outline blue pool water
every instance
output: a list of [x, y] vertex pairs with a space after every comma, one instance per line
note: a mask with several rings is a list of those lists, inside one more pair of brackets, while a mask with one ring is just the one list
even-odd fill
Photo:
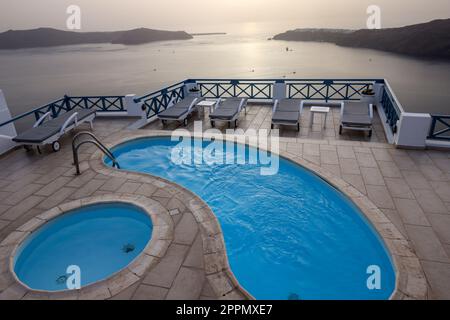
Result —
[[16, 255], [14, 269], [15, 273], [21, 281], [31, 288], [37, 290], [56, 291], [67, 290], [66, 279], [70, 275], [66, 273], [69, 266], [74, 265], [79, 266], [81, 273], [81, 285], [84, 286], [103, 279], [124, 268], [141, 253], [151, 238], [152, 224], [150, 217], [140, 209], [131, 205], [120, 203], [101, 204], [84, 207], [65, 214], [47, 223], [29, 237], [22, 245]]
[[[179, 149], [176, 142], [164, 137], [135, 140], [116, 147], [114, 151], [122, 169], [148, 173], [168, 179], [191, 190], [207, 202], [217, 216], [222, 227], [232, 271], [242, 286], [258, 299], [388, 299], [395, 288], [395, 273], [388, 253], [379, 237], [360, 212], [346, 197], [313, 173], [285, 159], [280, 158], [279, 171], [275, 176], [261, 176], [260, 165], [242, 164], [177, 164], [171, 161], [171, 153]], [[367, 286], [367, 267], [377, 265], [381, 271], [381, 290], [369, 290]], [[194, 149], [195, 154], [203, 154], [210, 142], [200, 142]], [[230, 157], [234, 154], [224, 148], [217, 153]], [[251, 148], [235, 144], [235, 148], [245, 149], [247, 156]]]

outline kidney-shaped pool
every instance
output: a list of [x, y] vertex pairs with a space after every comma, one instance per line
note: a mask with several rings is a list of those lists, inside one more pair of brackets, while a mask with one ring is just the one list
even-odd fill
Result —
[[[159, 137], [133, 140], [115, 147], [113, 151], [122, 169], [146, 173], [162, 177], [188, 188], [204, 200], [212, 209], [220, 222], [224, 235], [229, 260], [233, 272], [240, 284], [257, 299], [388, 299], [395, 289], [395, 273], [390, 256], [382, 240], [357, 207], [341, 193], [312, 172], [284, 158], [280, 158], [278, 174], [272, 175], [261, 175], [261, 165], [230, 161], [235, 164], [172, 161], [179, 148], [179, 141], [171, 141], [170, 137]], [[243, 149], [248, 155], [253, 151], [251, 147], [235, 144], [232, 150], [224, 147], [219, 152], [224, 158], [235, 160]], [[190, 139], [193, 149], [192, 155], [207, 154], [209, 142]], [[373, 276], [379, 277], [374, 282]], [[379, 280], [379, 285], [372, 286]]]

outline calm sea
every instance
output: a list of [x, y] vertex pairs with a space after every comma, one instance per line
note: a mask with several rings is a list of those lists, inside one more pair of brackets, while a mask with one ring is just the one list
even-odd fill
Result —
[[[317, 43], [268, 41], [270, 33], [233, 33], [225, 35], [196, 37], [192, 40], [163, 42], [137, 46], [112, 45], [108, 44], [71, 46], [51, 48], [8, 51], [0, 51], [0, 87], [4, 92], [13, 114], [18, 114], [66, 95], [119, 95], [133, 93], [141, 95], [187, 78], [280, 78], [284, 76], [288, 78], [388, 78], [405, 109], [412, 112], [419, 111], [450, 114], [450, 63], [416, 59], [379, 51], [338, 47], [332, 44]], [[288, 53], [286, 47], [291, 48]]]

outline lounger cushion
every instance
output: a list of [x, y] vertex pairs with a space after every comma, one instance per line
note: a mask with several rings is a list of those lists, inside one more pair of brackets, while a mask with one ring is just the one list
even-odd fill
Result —
[[64, 124], [67, 120], [71, 116], [76, 112], [78, 113], [77, 120], [80, 121], [97, 112], [93, 109], [75, 109], [60, 115], [57, 118], [49, 120], [43, 123], [38, 127], [30, 129], [19, 135], [13, 139], [13, 141], [23, 143], [40, 143], [57, 134], [61, 129]]
[[[210, 118], [212, 119], [225, 120], [231, 120], [238, 114], [240, 105], [241, 105], [243, 98], [229, 98], [226, 100], [221, 102], [217, 108], [210, 114]], [[243, 105], [245, 105], [246, 99], [244, 99], [244, 101]]]
[[188, 97], [182, 100], [181, 100], [172, 106], [171, 108], [180, 108], [189, 109], [189, 108], [195, 99], [197, 99], [197, 102], [200, 102], [201, 100], [195, 97]]
[[344, 106], [344, 113], [354, 114], [367, 115], [368, 117], [369, 113], [369, 104], [362, 102], [346, 102]]
[[173, 119], [177, 119], [188, 113], [188, 108], [181, 107], [181, 108], [174, 106], [165, 110], [159, 114], [158, 115], [159, 119], [160, 118], [166, 119], [164, 118]]
[[218, 108], [213, 111], [213, 112], [210, 116], [211, 119], [215, 119], [230, 120], [234, 118], [234, 117], [238, 112], [238, 107], [218, 107]]
[[299, 112], [300, 110], [300, 106], [301, 102], [300, 100], [288, 99], [283, 99], [278, 102], [276, 110], [278, 111], [293, 112]]
[[[158, 118], [165, 119], [178, 119], [182, 117], [188, 113], [189, 109], [193, 102], [196, 98], [194, 97], [187, 97], [174, 105], [170, 107], [158, 114]], [[197, 99], [197, 103], [201, 101], [201, 99]]]
[[343, 124], [356, 125], [367, 125], [367, 126], [372, 124], [372, 120], [369, 114], [369, 106], [367, 103], [355, 102], [350, 102], [345, 104], [343, 113], [341, 121]]
[[300, 112], [295, 112], [279, 111], [277, 110], [272, 116], [272, 122], [288, 123], [297, 124], [299, 120], [300, 114]]
[[56, 134], [60, 131], [60, 128], [56, 126], [43, 125], [35, 128], [32, 128], [17, 136], [17, 137], [13, 138], [13, 141], [21, 143], [40, 143], [46, 140]]
[[318, 106], [323, 107], [332, 107], [330, 108], [336, 107], [340, 108], [341, 106], [341, 102], [326, 102], [320, 101], [304, 100], [304, 102], [303, 106], [306, 107]]
[[372, 122], [369, 116], [364, 115], [360, 115], [344, 114], [341, 121], [343, 124], [356, 125], [370, 125], [373, 123]]
[[233, 108], [238, 109], [244, 99], [243, 105], [245, 105], [245, 104], [247, 100], [246, 98], [236, 98], [232, 97], [234, 98], [228, 98], [225, 100], [221, 101], [220, 105], [219, 103], [219, 108], [229, 108], [229, 109]]

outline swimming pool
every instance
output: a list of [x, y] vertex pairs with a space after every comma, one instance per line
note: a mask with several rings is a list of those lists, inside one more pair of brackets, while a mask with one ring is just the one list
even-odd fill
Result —
[[[178, 141], [171, 141], [169, 137], [160, 137], [134, 140], [115, 147], [113, 151], [123, 169], [159, 176], [179, 184], [193, 191], [211, 207], [220, 222], [224, 235], [229, 261], [233, 272], [240, 284], [257, 299], [388, 299], [395, 289], [395, 273], [390, 256], [381, 239], [356, 206], [342, 194], [312, 172], [284, 158], [280, 158], [279, 169], [277, 175], [267, 176], [261, 175], [260, 166], [251, 164], [213, 164], [207, 165], [200, 163], [181, 164], [172, 162], [172, 153], [178, 145]], [[377, 266], [381, 272], [381, 289], [370, 290], [367, 285], [369, 266]], [[203, 153], [210, 142], [193, 143], [194, 154]], [[247, 154], [254, 150], [249, 146], [235, 145], [235, 149], [244, 148]], [[229, 155], [224, 146], [223, 156], [237, 157], [235, 153]]]
[[129, 265], [144, 249], [151, 238], [152, 230], [152, 222], [150, 216], [141, 209], [134, 205], [122, 203], [105, 203], [92, 205], [73, 210], [54, 219], [45, 224], [24, 241], [17, 251], [14, 260], [14, 271], [20, 281], [33, 290], [54, 291], [68, 290], [67, 282], [71, 274], [67, 271], [69, 266], [79, 266], [81, 286], [85, 286], [105, 279]]

